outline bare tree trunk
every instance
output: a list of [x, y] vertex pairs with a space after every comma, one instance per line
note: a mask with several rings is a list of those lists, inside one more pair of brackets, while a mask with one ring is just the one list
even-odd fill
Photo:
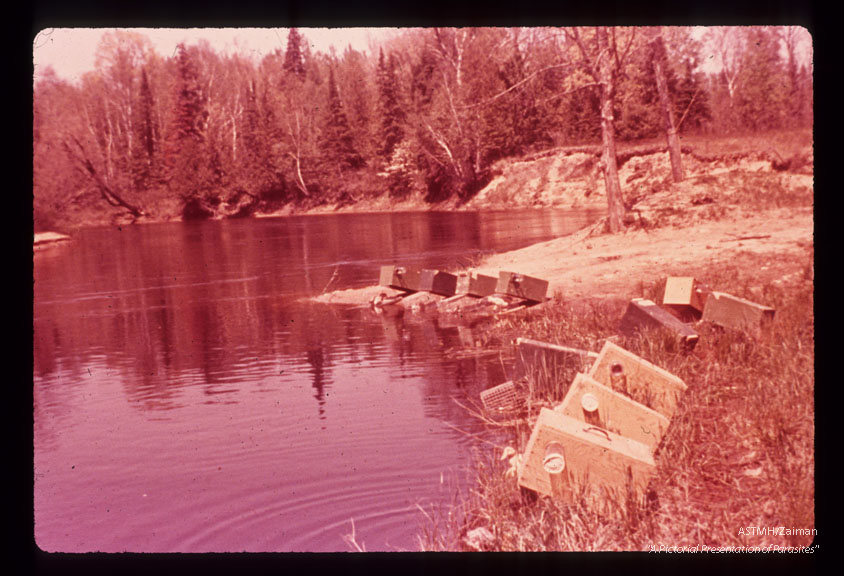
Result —
[[684, 178], [681, 156], [681, 148], [675, 122], [667, 85], [664, 66], [665, 60], [665, 47], [660, 28], [656, 35], [651, 41], [651, 56], [664, 122], [667, 142], [672, 170], [673, 182], [681, 182]]
[[295, 147], [295, 154], [291, 152], [288, 152], [289, 156], [294, 159], [297, 173], [297, 186], [304, 196], [310, 196], [309, 192], [304, 180], [301, 170], [301, 130], [298, 110], [295, 114], [296, 126], [295, 136], [293, 130], [288, 118], [288, 130]]
[[625, 212], [617, 165], [614, 132], [613, 104], [615, 87], [612, 67], [613, 63], [609, 53], [608, 47], [607, 28], [599, 27], [597, 31], [599, 45], [601, 49], [597, 64], [600, 85], [600, 95], [602, 140], [603, 148], [602, 161], [608, 206], [608, 221], [611, 234], [621, 230], [623, 226], [623, 218]]

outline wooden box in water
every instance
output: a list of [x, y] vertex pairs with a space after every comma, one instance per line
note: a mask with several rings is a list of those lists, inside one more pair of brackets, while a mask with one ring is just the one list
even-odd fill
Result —
[[634, 400], [649, 407], [670, 419], [674, 413], [681, 397], [687, 386], [681, 379], [667, 371], [620, 347], [607, 341], [587, 374], [597, 382], [618, 392], [628, 395]]
[[554, 410], [578, 420], [603, 428], [615, 434], [635, 440], [646, 445], [652, 450], [659, 444], [670, 422], [665, 416], [599, 383], [585, 374], [579, 373], [575, 378], [564, 400]]
[[379, 284], [383, 286], [388, 286], [394, 288], [413, 291], [420, 291], [421, 270], [403, 266], [388, 265], [381, 267]]
[[509, 295], [537, 302], [541, 302], [545, 300], [549, 283], [545, 280], [535, 278], [517, 273], [500, 271], [496, 287], [495, 292]]
[[634, 298], [630, 303], [620, 323], [619, 330], [624, 334], [631, 335], [643, 328], [655, 328], [667, 330], [674, 334], [685, 347], [689, 349], [693, 348], [699, 340], [699, 335], [689, 326], [682, 322], [676, 317], [649, 300], [641, 298]]
[[587, 495], [615, 495], [624, 499], [631, 489], [639, 498], [643, 495], [655, 470], [655, 462], [648, 446], [546, 408], [542, 408], [522, 458], [518, 475], [518, 485], [542, 494], [569, 501], [583, 493]]
[[707, 299], [702, 319], [724, 327], [742, 330], [757, 334], [774, 319], [775, 309], [721, 292], [712, 292]]
[[455, 295], [457, 287], [457, 276], [453, 274], [436, 270], [422, 269], [419, 281], [419, 289], [448, 297]]
[[482, 297], [488, 296], [495, 293], [498, 281], [498, 278], [473, 272], [461, 275], [458, 279], [457, 293], [464, 293], [471, 296]]

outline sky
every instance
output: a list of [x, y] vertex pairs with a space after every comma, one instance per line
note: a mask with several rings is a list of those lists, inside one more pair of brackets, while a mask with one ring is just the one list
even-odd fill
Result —
[[[183, 41], [189, 45], [204, 37], [218, 53], [239, 53], [255, 56], [256, 60], [278, 48], [285, 51], [288, 30], [284, 28], [199, 28], [189, 29], [167, 28], [123, 28], [146, 35], [151, 41], [156, 52], [163, 57], [173, 54], [178, 44]], [[33, 56], [34, 72], [36, 79], [45, 68], [50, 65], [61, 79], [74, 82], [86, 72], [93, 70], [97, 46], [104, 33], [114, 29], [104, 28], [50, 28], [39, 31], [33, 42]], [[313, 51], [328, 53], [333, 45], [339, 54], [350, 44], [356, 50], [369, 51], [371, 42], [378, 42], [398, 32], [397, 28], [303, 28], [299, 30], [309, 42]]]
[[[180, 42], [191, 44], [206, 38], [217, 53], [238, 53], [252, 57], [256, 63], [265, 55], [277, 49], [285, 50], [288, 30], [284, 28], [123, 28], [141, 33], [150, 39], [156, 52], [163, 57], [171, 56]], [[68, 81], [75, 82], [86, 72], [93, 70], [96, 50], [101, 38], [111, 28], [51, 28], [39, 31], [33, 42], [33, 56], [34, 72], [36, 79], [47, 66], [51, 66], [59, 77]], [[377, 43], [397, 34], [400, 28], [300, 28], [302, 33], [311, 46], [312, 51], [329, 52], [332, 46], [340, 53], [349, 45], [360, 51], [369, 51]], [[706, 72], [718, 71], [717, 59], [705, 57], [701, 69]], [[802, 60], [811, 60], [811, 40], [806, 33], [802, 49], [809, 51]], [[706, 29], [699, 26], [694, 33], [699, 38]]]

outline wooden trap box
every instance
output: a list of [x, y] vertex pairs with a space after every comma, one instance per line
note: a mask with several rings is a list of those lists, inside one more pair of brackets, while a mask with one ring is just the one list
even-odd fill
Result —
[[615, 434], [632, 439], [646, 445], [653, 451], [661, 440], [670, 422], [665, 416], [601, 384], [585, 374], [579, 373], [575, 378], [563, 402], [553, 410], [586, 423], [603, 428]]
[[675, 411], [680, 398], [687, 388], [686, 384], [677, 376], [612, 343], [607, 341], [589, 371], [587, 375], [599, 383], [623, 394], [629, 395], [632, 399], [651, 408], [670, 419]]
[[484, 297], [495, 293], [498, 281], [498, 278], [477, 273], [462, 274], [458, 279], [457, 293], [462, 293], [478, 297]]
[[662, 306], [676, 315], [682, 320], [687, 321], [697, 320], [701, 318], [709, 291], [706, 287], [692, 277], [667, 277], [662, 296]]
[[496, 286], [495, 292], [509, 295], [537, 302], [541, 302], [545, 300], [549, 284], [548, 281], [512, 272], [500, 271]]
[[774, 319], [775, 309], [721, 292], [712, 292], [707, 299], [702, 319], [724, 327], [742, 330], [757, 334]]
[[448, 297], [455, 295], [457, 287], [457, 275], [437, 270], [423, 269], [420, 274], [419, 286], [419, 290], [427, 291]]
[[421, 270], [414, 268], [402, 266], [387, 265], [381, 267], [379, 285], [405, 290], [416, 291], [420, 290], [420, 286]]
[[668, 330], [676, 336], [684, 347], [691, 350], [697, 343], [700, 337], [691, 327], [681, 321], [676, 317], [649, 300], [641, 298], [634, 298], [629, 304], [627, 309], [620, 322], [619, 329], [623, 334], [631, 335], [643, 328], [654, 328]]
[[597, 356], [594, 352], [556, 345], [540, 341], [523, 338], [516, 338], [515, 343], [515, 363], [513, 375], [514, 380], [529, 378], [537, 390], [545, 390], [563, 385], [568, 385], [572, 378], [571, 374], [587, 370]]
[[648, 446], [546, 408], [542, 408], [523, 455], [518, 474], [518, 485], [539, 493], [572, 502], [583, 490], [587, 494], [614, 494], [624, 497], [630, 488], [640, 499], [644, 492], [650, 479], [655, 472], [655, 462]]

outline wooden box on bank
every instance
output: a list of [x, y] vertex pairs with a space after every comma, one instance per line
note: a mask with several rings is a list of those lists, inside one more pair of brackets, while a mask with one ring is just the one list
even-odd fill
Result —
[[667, 277], [663, 292], [662, 306], [684, 320], [688, 321], [700, 319], [703, 312], [708, 292], [706, 288], [692, 277]]
[[509, 295], [537, 302], [541, 302], [545, 300], [549, 283], [545, 280], [539, 279], [514, 272], [500, 271], [496, 287], [495, 292]]
[[455, 295], [457, 287], [457, 275], [437, 270], [423, 269], [421, 272], [419, 282], [419, 289], [448, 297]]
[[699, 335], [692, 328], [681, 321], [676, 317], [649, 300], [641, 298], [634, 298], [629, 304], [618, 329], [624, 334], [631, 335], [643, 328], [656, 328], [668, 330], [675, 335], [686, 348], [691, 349], [698, 343]]
[[655, 472], [655, 462], [648, 446], [546, 408], [542, 408], [522, 457], [518, 477], [518, 485], [539, 493], [571, 502], [583, 490], [588, 494], [602, 495], [611, 494], [624, 498], [630, 487], [639, 498], [644, 494], [649, 480]]
[[387, 265], [381, 267], [379, 285], [405, 290], [418, 291], [420, 288], [421, 271], [419, 269], [402, 266]]
[[688, 387], [679, 377], [608, 341], [607, 341], [587, 374], [599, 383], [623, 394], [629, 395], [632, 399], [653, 409], [670, 420], [683, 393]]
[[702, 320], [709, 321], [724, 327], [737, 329], [757, 333], [774, 319], [775, 309], [721, 292], [712, 292], [707, 299]]
[[659, 444], [670, 422], [665, 416], [601, 384], [585, 374], [579, 373], [575, 378], [564, 400], [554, 410], [578, 420], [603, 428], [611, 432], [637, 441], [648, 446], [652, 450]]
[[566, 347], [524, 338], [516, 338], [515, 343], [515, 364], [513, 376], [513, 380], [519, 380], [526, 377], [531, 379], [536, 390], [545, 390], [551, 387], [567, 387], [572, 378], [572, 374], [587, 370], [591, 365], [597, 354], [584, 350]]

